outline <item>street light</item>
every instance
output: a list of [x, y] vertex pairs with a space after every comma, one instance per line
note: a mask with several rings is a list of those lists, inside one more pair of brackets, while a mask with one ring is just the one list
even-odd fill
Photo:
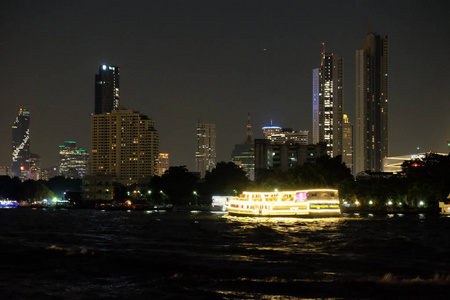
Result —
[[195, 204], [196, 206], [197, 204], [197, 199], [198, 195], [196, 191], [193, 191], [194, 196], [195, 194], [195, 201], [196, 199]]

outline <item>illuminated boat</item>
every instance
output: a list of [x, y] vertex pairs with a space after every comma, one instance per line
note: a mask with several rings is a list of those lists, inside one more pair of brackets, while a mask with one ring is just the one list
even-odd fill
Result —
[[13, 200], [0, 200], [0, 208], [17, 208], [18, 206], [18, 202]]
[[262, 216], [285, 216], [289, 217], [296, 216], [333, 216], [341, 214], [339, 203], [338, 191], [334, 189], [312, 189], [310, 190], [284, 191], [280, 192], [245, 192], [237, 197], [233, 197], [227, 201], [226, 206], [227, 211], [231, 215]]

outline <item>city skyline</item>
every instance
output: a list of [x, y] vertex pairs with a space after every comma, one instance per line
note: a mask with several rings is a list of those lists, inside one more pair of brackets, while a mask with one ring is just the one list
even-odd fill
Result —
[[355, 51], [362, 48], [369, 19], [371, 31], [389, 36], [389, 86], [389, 154], [394, 156], [419, 151], [447, 152], [450, 129], [445, 113], [449, 109], [447, 77], [449, 71], [445, 67], [450, 61], [446, 53], [450, 47], [449, 32], [445, 14], [449, 7], [448, 3], [412, 1], [406, 7], [402, 2], [350, 1], [345, 3], [325, 1], [296, 1], [224, 2], [190, 1], [182, 2], [162, 1], [122, 3], [116, 1], [89, 3], [57, 3], [50, 1], [24, 4], [16, 1], [6, 1], [1, 5], [0, 62], [4, 71], [0, 76], [0, 138], [6, 142], [0, 149], [0, 165], [11, 165], [11, 125], [20, 106], [27, 106], [34, 118], [29, 130], [32, 152], [41, 155], [42, 169], [58, 164], [58, 144], [65, 140], [73, 140], [90, 152], [90, 118], [94, 110], [94, 77], [100, 64], [120, 66], [120, 99], [126, 108], [137, 110], [153, 119], [160, 136], [160, 150], [170, 154], [172, 165], [186, 165], [194, 171], [194, 161], [196, 120], [202, 119], [217, 126], [217, 161], [229, 161], [233, 147], [245, 137], [246, 113], [251, 112], [255, 138], [263, 137], [260, 128], [273, 122], [277, 126], [309, 131], [312, 139], [311, 71], [321, 62], [318, 56], [322, 43], [344, 59], [344, 110], [351, 122], [355, 123]]

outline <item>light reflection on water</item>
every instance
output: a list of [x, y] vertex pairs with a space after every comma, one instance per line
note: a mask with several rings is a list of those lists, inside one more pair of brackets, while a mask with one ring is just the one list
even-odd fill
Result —
[[[9, 271], [0, 276], [0, 289], [6, 285], [17, 294], [22, 295], [23, 286], [10, 278], [18, 278], [22, 281], [36, 280], [34, 284], [23, 298], [36, 292], [45, 293], [47, 288], [52, 287], [56, 296], [83, 299], [76, 292], [83, 293], [92, 299], [104, 294], [118, 298], [128, 291], [130, 299], [139, 291], [150, 293], [147, 298], [139, 294], [139, 299], [187, 298], [203, 293], [205, 300], [218, 295], [227, 298], [269, 299], [316, 295], [335, 298], [362, 282], [397, 284], [420, 277], [422, 285], [432, 284], [435, 275], [440, 274], [439, 284], [450, 284], [450, 239], [446, 238], [450, 230], [450, 218], [420, 214], [366, 215], [344, 214], [340, 217], [318, 218], [258, 218], [230, 216], [221, 212], [185, 212], [181, 213], [154, 211], [79, 211], [75, 210], [57, 211], [8, 210], [0, 212], [0, 253], [12, 260], [5, 260], [0, 266]], [[314, 291], [340, 289], [344, 285], [341, 294], [314, 293]], [[388, 274], [396, 280], [381, 281]], [[312, 293], [303, 294], [303, 289]]]

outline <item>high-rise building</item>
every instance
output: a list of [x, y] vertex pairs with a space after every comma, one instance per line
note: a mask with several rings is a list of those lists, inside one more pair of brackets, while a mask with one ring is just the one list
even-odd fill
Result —
[[147, 116], [131, 110], [126, 110], [118, 109], [108, 113], [92, 115], [92, 138], [91, 173], [94, 176], [112, 176], [119, 182], [128, 185], [147, 179], [156, 174], [157, 166], [157, 162], [159, 155], [159, 135], [155, 128], [154, 121]]
[[295, 131], [291, 128], [284, 128], [277, 126], [269, 125], [271, 126], [266, 126], [262, 127], [263, 135], [264, 133], [265, 138], [276, 144], [291, 143], [306, 145], [308, 144], [308, 136], [309, 132], [304, 130], [299, 131]]
[[95, 108], [94, 113], [99, 114], [108, 113], [119, 108], [120, 98], [120, 76], [119, 67], [115, 66], [103, 65], [99, 67], [99, 74], [95, 74]]
[[383, 158], [388, 157], [388, 46], [388, 37], [368, 32], [362, 49], [356, 51], [356, 142], [356, 165], [355, 174], [364, 171], [382, 172]]
[[30, 133], [29, 129], [30, 121], [30, 112], [24, 107], [20, 107], [18, 117], [17, 115], [12, 127], [12, 176], [20, 178], [22, 180], [28, 179], [28, 174], [30, 170], [30, 160], [31, 156], [30, 149]]
[[84, 149], [77, 147], [75, 141], [65, 141], [64, 145], [59, 145], [59, 175], [68, 178], [83, 178], [87, 172], [89, 159], [89, 155]]
[[197, 124], [197, 149], [196, 153], [195, 158], [196, 171], [200, 173], [201, 178], [205, 178], [204, 177], [207, 171], [212, 171], [216, 164], [216, 128], [215, 124], [207, 124], [199, 122]]
[[267, 139], [255, 139], [255, 179], [258, 180], [269, 170], [275, 170], [285, 172], [303, 164], [307, 162], [314, 163], [317, 158], [326, 155], [326, 144], [322, 143], [307, 145], [296, 143], [276, 143]]
[[58, 176], [58, 167], [56, 166], [51, 167], [42, 169], [41, 174], [41, 179], [47, 181], [52, 178]]
[[246, 173], [247, 177], [251, 180], [254, 180], [255, 156], [254, 158], [254, 143], [252, 129], [251, 130], [250, 114], [248, 114], [248, 119], [246, 128], [247, 132], [246, 139], [240, 144], [236, 144], [231, 156], [231, 161], [242, 168]]
[[333, 157], [342, 154], [342, 128], [343, 106], [343, 59], [331, 53], [326, 53], [324, 43], [323, 46], [321, 63], [320, 67], [313, 70], [313, 143], [325, 142], [327, 145], [327, 154]]
[[169, 168], [169, 153], [161, 153], [159, 154], [158, 167], [157, 174], [158, 176], [162, 176]]
[[349, 120], [346, 114], [344, 114], [343, 117], [343, 127], [342, 148], [342, 162], [344, 162], [345, 163], [347, 167], [351, 169], [353, 174], [353, 125]]
[[30, 162], [29, 166], [30, 166], [27, 178], [33, 180], [40, 180], [41, 178], [41, 162], [40, 155], [34, 153], [30, 153]]

